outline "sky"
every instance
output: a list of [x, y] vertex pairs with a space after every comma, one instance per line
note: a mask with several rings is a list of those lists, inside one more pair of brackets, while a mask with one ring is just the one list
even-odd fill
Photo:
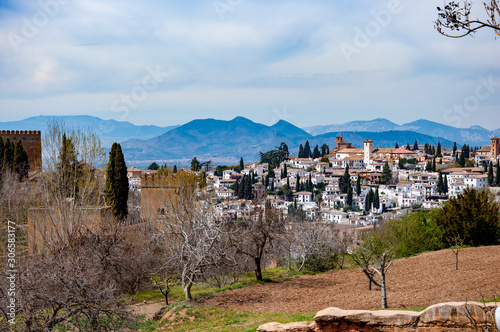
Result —
[[[269, 126], [282, 119], [301, 127], [340, 123], [384, 117], [401, 125], [422, 118], [457, 127], [479, 125], [491, 130], [500, 128], [500, 41], [491, 30], [481, 30], [473, 37], [454, 39], [442, 36], [435, 30], [436, 6], [443, 6], [443, 0], [410, 1], [353, 0], [318, 0], [314, 1], [280, 0], [134, 0], [0, 0], [0, 122], [19, 120], [36, 115], [90, 115], [107, 119], [162, 126], [177, 125], [201, 118], [231, 119], [239, 115]], [[481, 2], [473, 4], [473, 16], [482, 17], [484, 11]]]

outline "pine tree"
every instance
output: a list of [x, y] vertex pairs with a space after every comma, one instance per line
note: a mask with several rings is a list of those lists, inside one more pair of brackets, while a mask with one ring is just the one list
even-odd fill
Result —
[[129, 189], [126, 164], [124, 158], [120, 144], [114, 142], [109, 155], [108, 167], [106, 173], [106, 185], [105, 194], [106, 204], [111, 207], [114, 216], [118, 221], [122, 221], [128, 216], [128, 207], [127, 205]]
[[347, 191], [346, 204], [348, 206], [352, 206], [353, 200], [353, 192], [352, 188], [349, 188], [348, 193]]
[[380, 180], [381, 184], [388, 184], [391, 182], [392, 178], [392, 173], [390, 168], [388, 162], [385, 162], [382, 172]]
[[28, 156], [24, 149], [22, 145], [22, 142], [20, 140], [14, 143], [14, 153], [12, 167], [12, 171], [17, 173], [19, 177], [19, 180], [22, 181], [28, 176], [29, 164], [28, 160]]
[[242, 156], [240, 159], [239, 168], [239, 172], [241, 172], [244, 168], [244, 162]]
[[358, 197], [360, 196], [361, 192], [361, 185], [360, 176], [359, 173], [357, 178], [356, 185], [356, 192]]
[[191, 171], [198, 172], [200, 168], [200, 164], [196, 157], [194, 157], [191, 162]]
[[443, 177], [441, 171], [439, 171], [438, 181], [437, 186], [437, 190], [439, 194], [443, 193], [444, 191], [444, 182]]
[[418, 143], [416, 139], [413, 146], [413, 151], [417, 151], [418, 149]]
[[302, 158], [309, 158], [313, 155], [312, 154], [310, 146], [309, 141], [306, 141], [305, 145], [304, 146], [304, 157]]
[[409, 143], [407, 143], [406, 149], [410, 151], [411, 151], [411, 148]]
[[489, 163], [488, 174], [488, 183], [491, 187], [492, 186], [494, 182], [493, 169], [493, 163], [491, 162]]
[[304, 149], [301, 143], [299, 147], [298, 158], [304, 158]]

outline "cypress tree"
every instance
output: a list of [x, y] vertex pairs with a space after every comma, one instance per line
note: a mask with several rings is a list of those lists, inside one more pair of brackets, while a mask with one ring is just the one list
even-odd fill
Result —
[[14, 153], [12, 167], [12, 171], [17, 173], [19, 177], [20, 182], [21, 181], [27, 177], [29, 168], [28, 156], [24, 149], [22, 145], [22, 143], [20, 140], [14, 143]]
[[251, 177], [247, 177], [246, 183], [245, 186], [245, 191], [244, 193], [245, 199], [250, 200], [253, 198], [252, 187], [252, 179]]
[[304, 158], [304, 149], [301, 143], [299, 147], [298, 158]]
[[443, 191], [446, 195], [447, 194], [449, 190], [448, 187], [448, 183], [447, 176], [445, 173], [443, 181]]
[[359, 173], [357, 178], [356, 185], [356, 190], [357, 196], [360, 196], [361, 192], [361, 187], [360, 176]]
[[411, 151], [411, 148], [409, 143], [408, 141], [406, 148], [407, 150]]
[[4, 152], [4, 143], [2, 138], [0, 136], [0, 173], [2, 173], [3, 169]]
[[173, 171], [174, 174], [178, 172], [176, 164], [175, 166], [174, 164]]
[[312, 154], [310, 146], [309, 141], [307, 140], [304, 146], [304, 158], [309, 158], [313, 155]]
[[320, 157], [320, 154], [318, 145], [316, 145], [312, 154], [312, 157], [315, 159]]
[[395, 149], [399, 148], [399, 146], [397, 142], [395, 144]]
[[311, 174], [310, 172], [309, 175], [308, 184], [307, 191], [312, 192], [313, 192], [313, 186]]
[[11, 170], [12, 168], [14, 151], [14, 147], [11, 143], [8, 137], [7, 139], [4, 146], [3, 166], [3, 171]]
[[380, 208], [380, 203], [379, 190], [377, 186], [374, 196], [373, 203], [375, 208], [378, 209]]
[[326, 143], [322, 145], [321, 148], [321, 156], [323, 157], [329, 153], [329, 148], [327, 144]]
[[111, 207], [113, 214], [118, 221], [124, 220], [128, 214], [128, 209], [127, 205], [129, 189], [128, 182], [126, 165], [120, 144], [114, 142], [109, 155], [108, 168], [107, 166], [106, 188], [105, 192], [107, 205]]
[[59, 162], [57, 166], [58, 173], [60, 174], [58, 186], [63, 197], [78, 198], [78, 183], [81, 177], [81, 168], [76, 158], [76, 153], [74, 144], [72, 138], [67, 138], [65, 133], [62, 134], [61, 148], [58, 156]]
[[438, 157], [442, 156], [441, 149], [441, 144], [439, 140], [437, 147], [436, 153], [436, 157]]
[[365, 211], [369, 211], [373, 202], [373, 198], [374, 194], [372, 190], [371, 188], [367, 195], [365, 199]]
[[460, 152], [459, 162], [458, 162], [460, 167], [465, 167], [465, 154], [463, 150], [462, 150], [461, 154]]
[[444, 191], [444, 182], [443, 177], [441, 171], [439, 171], [438, 181], [437, 186], [437, 190], [439, 194], [443, 193]]
[[284, 164], [284, 171], [283, 171], [284, 173], [284, 177], [288, 178], [287, 171], [287, 164]]
[[418, 149], [418, 143], [416, 139], [413, 146], [413, 151], [417, 151]]
[[456, 156], [457, 146], [456, 142], [454, 142], [453, 151], [453, 156]]
[[271, 192], [274, 192], [275, 190], [274, 180], [272, 181], [271, 182], [271, 189], [270, 187]]
[[348, 206], [352, 206], [353, 200], [353, 192], [352, 188], [349, 188], [348, 193], [347, 191], [346, 204]]
[[497, 164], [496, 168], [497, 168], [496, 172], [496, 176], [495, 183], [497, 187], [500, 185], [500, 162], [497, 162]]
[[432, 163], [432, 171], [435, 172], [436, 172], [436, 159], [434, 156]]
[[244, 168], [244, 164], [242, 156], [240, 159], [239, 168], [239, 172], [241, 172]]
[[301, 176], [297, 175], [296, 182], [295, 191], [298, 192], [300, 191], [300, 177]]
[[494, 181], [493, 170], [493, 163], [491, 162], [489, 163], [488, 174], [488, 183], [490, 186], [493, 185]]

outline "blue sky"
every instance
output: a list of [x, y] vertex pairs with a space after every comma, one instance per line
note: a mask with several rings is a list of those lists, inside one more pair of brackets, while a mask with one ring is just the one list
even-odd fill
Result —
[[[84, 114], [141, 124], [170, 125], [181, 124], [197, 118], [231, 119], [240, 115], [270, 126], [281, 118], [301, 127], [384, 117], [401, 124], [423, 118], [458, 127], [480, 125], [488, 129], [500, 128], [500, 40], [495, 40], [493, 31], [483, 30], [474, 37], [452, 39], [440, 36], [434, 28], [439, 1], [360, 0], [316, 1], [210, 0], [206, 1], [154, 0], [39, 0], [0, 1], [0, 121], [11, 121], [37, 115], [69, 115]], [[474, 16], [483, 16], [483, 8], [479, 2], [473, 6]]]

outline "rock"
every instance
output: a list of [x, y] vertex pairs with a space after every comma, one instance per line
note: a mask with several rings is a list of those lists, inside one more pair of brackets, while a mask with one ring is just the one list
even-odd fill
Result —
[[337, 308], [328, 308], [317, 313], [314, 319], [315, 322], [319, 325], [324, 322], [338, 323], [345, 322], [358, 323], [356, 324], [379, 326], [406, 326], [414, 324], [419, 316], [419, 312], [407, 311], [382, 310], [378, 311], [358, 310], [344, 310]]
[[474, 331], [475, 328], [489, 330], [495, 325], [495, 318], [493, 313], [497, 306], [493, 304], [484, 304], [476, 302], [451, 302], [431, 306], [422, 312], [386, 310], [373, 311], [365, 310], [344, 310], [334, 307], [323, 310], [317, 313], [312, 323], [306, 322], [285, 324], [273, 323], [263, 325], [256, 331], [265, 332], [341, 332], [362, 331], [366, 332], [385, 331], [412, 332], [441, 332], [464, 331]]
[[272, 322], [274, 323], [268, 323], [264, 325], [258, 327], [257, 332], [314, 332], [311, 322], [297, 322], [285, 324], [278, 323]]

